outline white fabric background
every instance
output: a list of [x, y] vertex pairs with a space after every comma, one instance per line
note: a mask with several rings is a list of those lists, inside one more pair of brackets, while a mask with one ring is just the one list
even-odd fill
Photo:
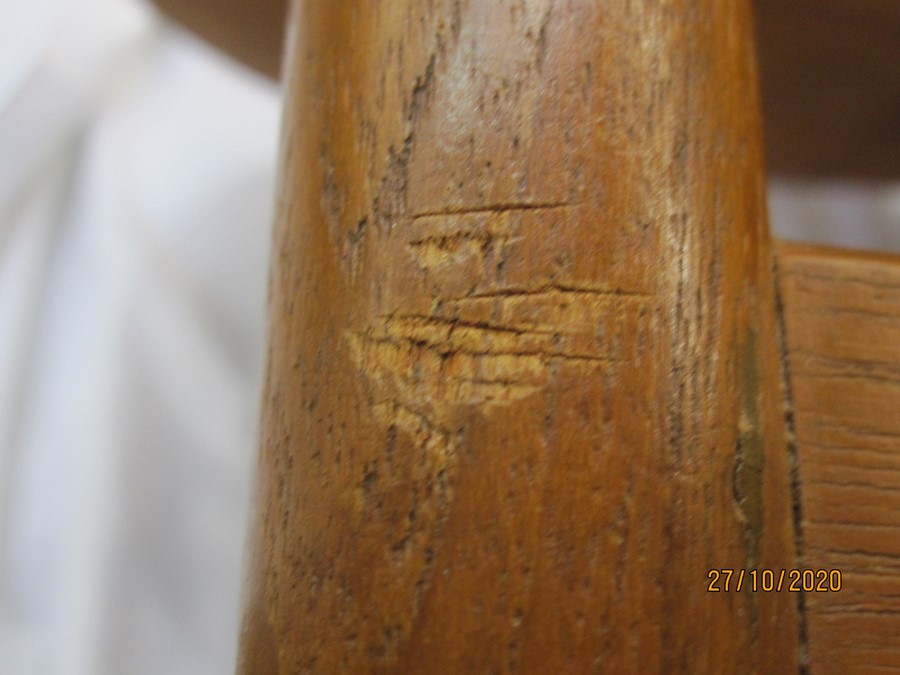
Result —
[[[254, 456], [262, 352], [263, 314], [279, 114], [278, 90], [177, 31], [163, 26], [156, 15], [134, 0], [0, 0], [0, 674], [13, 675], [217, 674], [233, 671], [246, 509]], [[797, 239], [900, 251], [900, 192], [896, 189], [773, 183], [773, 223], [777, 232]]]
[[145, 7], [121, 0], [0, 0], [0, 674], [197, 674], [233, 672], [246, 507], [255, 446], [267, 256], [279, 111], [278, 90], [160, 23]]

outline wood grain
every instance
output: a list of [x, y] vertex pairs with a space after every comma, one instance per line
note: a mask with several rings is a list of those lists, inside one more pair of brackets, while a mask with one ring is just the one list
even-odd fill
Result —
[[[769, 165], [775, 174], [814, 177], [851, 176], [870, 179], [896, 179], [900, 174], [900, 8], [895, 0], [755, 0], [759, 31], [759, 47]], [[278, 76], [288, 0], [151, 0], [160, 8], [220, 49], [272, 77]]]
[[802, 560], [805, 567], [842, 571], [844, 588], [838, 593], [807, 593], [805, 599], [811, 673], [890, 673], [900, 670], [900, 258], [785, 244], [779, 251], [779, 281], [783, 299], [801, 508]]
[[756, 81], [749, 3], [712, 0], [552, 1], [398, 0], [358, 3], [307, 0], [299, 4], [292, 28], [281, 193], [271, 287], [271, 325], [259, 485], [240, 664], [241, 673], [358, 672], [435, 673], [482, 672], [792, 673], [798, 664], [796, 598], [787, 594], [707, 593], [709, 568], [792, 567], [795, 563], [770, 241], [767, 230]]

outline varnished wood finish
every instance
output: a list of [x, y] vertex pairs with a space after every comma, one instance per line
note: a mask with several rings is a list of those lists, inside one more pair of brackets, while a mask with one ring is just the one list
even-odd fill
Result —
[[[769, 164], [774, 173], [819, 177], [852, 176], [859, 178], [896, 179], [900, 174], [900, 6], [896, 0], [755, 0], [759, 29], [759, 46]], [[157, 5], [210, 42], [244, 62], [273, 77], [277, 75], [288, 0], [153, 0]]]
[[663, 2], [395, 0], [365, 3], [306, 0], [294, 17], [280, 204], [271, 292], [271, 329], [258, 502], [240, 665], [241, 673], [356, 672], [630, 672], [655, 673], [794, 672], [797, 662], [796, 598], [787, 594], [707, 594], [708, 568], [794, 565], [788, 460], [782, 411], [770, 244], [767, 233], [750, 10], [746, 1], [678, 0]]
[[803, 566], [814, 569], [841, 570], [844, 588], [838, 593], [808, 592], [805, 601], [812, 674], [880, 673], [900, 670], [900, 257], [855, 253], [817, 248], [785, 245], [779, 255], [780, 284], [784, 307], [796, 451], [799, 470]]

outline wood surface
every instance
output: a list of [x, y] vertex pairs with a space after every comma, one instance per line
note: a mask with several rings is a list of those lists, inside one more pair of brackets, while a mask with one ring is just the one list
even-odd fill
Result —
[[[770, 171], [777, 174], [810, 177], [849, 177], [884, 180], [900, 178], [900, 4], [895, 0], [755, 0], [765, 121]], [[161, 9], [217, 47], [269, 76], [277, 77], [281, 61], [284, 27], [289, 5], [288, 0], [153, 0]]]
[[284, 148], [270, 300], [271, 325], [258, 490], [239, 669], [240, 673], [357, 673], [563, 672], [658, 673], [796, 672], [798, 660], [797, 596], [785, 593], [707, 593], [709, 568], [795, 567], [789, 459], [784, 421], [771, 249], [767, 225], [750, 5], [740, 0], [531, 1], [396, 0], [360, 3], [310, 0], [298, 4], [291, 24]]
[[805, 593], [808, 648], [812, 675], [896, 672], [900, 669], [900, 257], [788, 245], [779, 250], [779, 282], [784, 305], [788, 365], [790, 375], [794, 441], [800, 485], [801, 560], [810, 569], [841, 570], [843, 583], [842, 591]]

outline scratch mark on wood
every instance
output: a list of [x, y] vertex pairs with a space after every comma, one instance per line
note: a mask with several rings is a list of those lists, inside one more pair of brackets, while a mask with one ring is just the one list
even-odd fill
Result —
[[536, 288], [508, 287], [495, 290], [471, 294], [456, 301], [461, 303], [472, 299], [495, 298], [508, 298], [550, 296], [570, 297], [575, 296], [589, 296], [606, 299], [628, 299], [649, 300], [655, 297], [655, 295], [624, 290], [616, 288], [592, 287], [583, 287], [559, 284], [548, 284]]
[[500, 214], [510, 212], [559, 209], [566, 208], [573, 208], [573, 204], [569, 202], [512, 202], [510, 203], [500, 203], [481, 206], [461, 207], [448, 207], [437, 210], [420, 212], [412, 215], [412, 220], [475, 214]]

